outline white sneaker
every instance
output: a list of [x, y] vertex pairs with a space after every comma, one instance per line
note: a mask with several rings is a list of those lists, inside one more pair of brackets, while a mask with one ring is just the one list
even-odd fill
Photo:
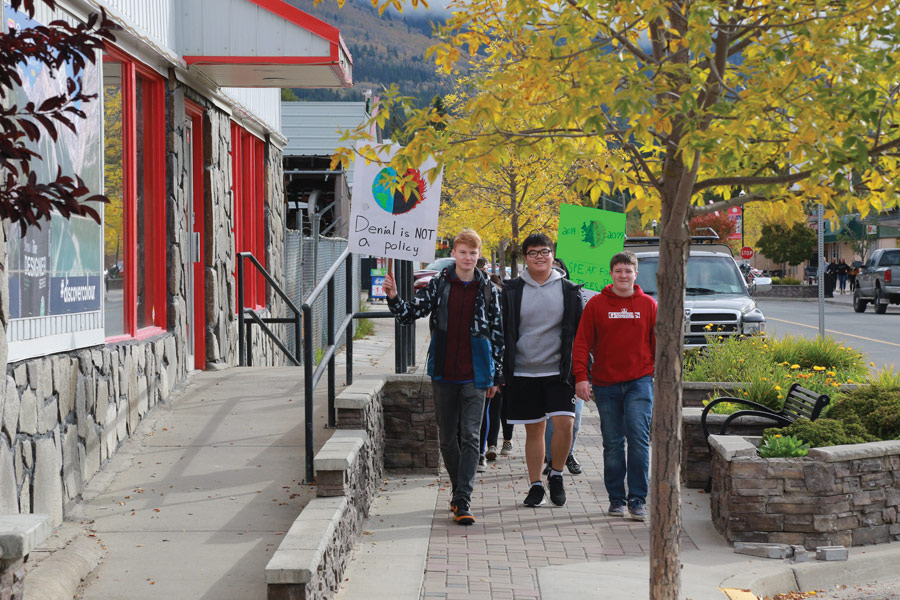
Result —
[[484, 455], [487, 461], [495, 461], [497, 457], [497, 447], [492, 445], [487, 448], [485, 455]]
[[500, 452], [501, 456], [505, 456], [509, 455], [513, 448], [511, 440], [504, 440]]

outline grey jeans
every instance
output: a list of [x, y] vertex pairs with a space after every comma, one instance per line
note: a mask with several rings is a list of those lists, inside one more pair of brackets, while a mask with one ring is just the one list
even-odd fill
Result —
[[479, 456], [479, 438], [485, 400], [485, 389], [474, 388], [474, 383], [450, 383], [438, 381], [432, 381], [435, 409], [441, 454], [455, 492], [453, 496], [469, 500], [473, 489]]

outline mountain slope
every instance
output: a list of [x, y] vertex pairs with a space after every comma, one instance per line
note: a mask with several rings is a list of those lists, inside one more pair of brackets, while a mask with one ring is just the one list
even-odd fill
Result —
[[420, 105], [429, 104], [435, 95], [445, 93], [446, 84], [437, 74], [432, 61], [425, 58], [426, 49], [432, 44], [430, 19], [440, 19], [434, 15], [403, 15], [387, 12], [381, 15], [366, 0], [348, 0], [341, 9], [333, 2], [322, 2], [316, 7], [313, 0], [286, 0], [292, 5], [338, 28], [353, 58], [354, 87], [348, 90], [293, 90], [301, 100], [362, 100], [365, 90], [371, 90], [375, 95], [392, 84], [397, 84], [402, 94], [417, 97]]

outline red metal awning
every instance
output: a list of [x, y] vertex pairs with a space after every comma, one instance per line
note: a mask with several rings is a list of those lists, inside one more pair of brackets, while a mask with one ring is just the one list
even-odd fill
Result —
[[325, 88], [332, 87], [350, 87], [352, 83], [352, 58], [336, 28], [280, 0], [217, 0], [214, 11], [203, 11], [204, 0], [186, 0], [183, 4], [184, 18], [181, 22], [183, 57], [190, 69], [201, 72], [221, 87]]

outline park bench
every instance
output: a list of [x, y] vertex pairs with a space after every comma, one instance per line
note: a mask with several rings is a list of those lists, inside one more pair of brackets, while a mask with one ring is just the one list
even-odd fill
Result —
[[781, 411], [775, 411], [761, 404], [747, 400], [734, 397], [719, 397], [709, 402], [703, 409], [700, 422], [704, 437], [708, 439], [710, 434], [707, 425], [707, 416], [715, 405], [725, 402], [738, 403], [752, 408], [737, 411], [726, 418], [720, 428], [719, 434], [724, 435], [730, 423], [743, 416], [754, 416], [772, 420], [779, 426], [789, 426], [801, 417], [812, 421], [818, 418], [823, 410], [830, 402], [830, 397], [824, 394], [819, 394], [802, 386], [798, 383], [793, 383], [790, 388]]

